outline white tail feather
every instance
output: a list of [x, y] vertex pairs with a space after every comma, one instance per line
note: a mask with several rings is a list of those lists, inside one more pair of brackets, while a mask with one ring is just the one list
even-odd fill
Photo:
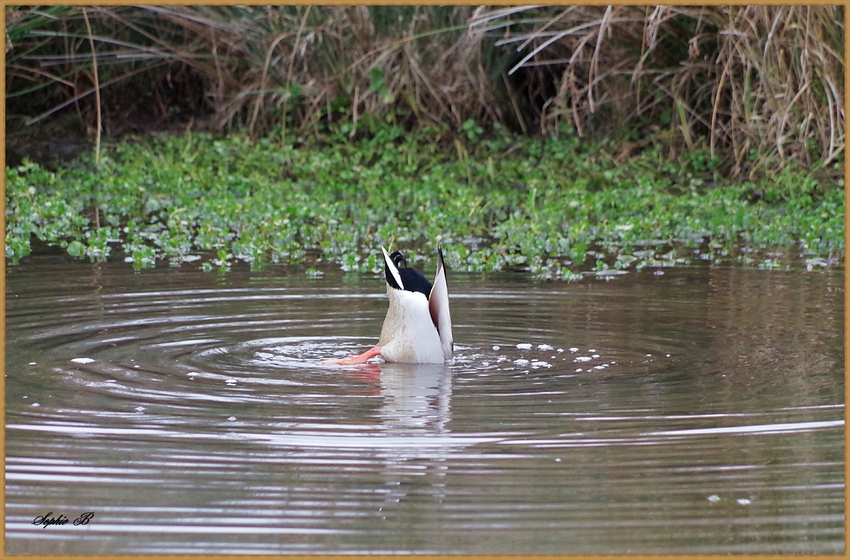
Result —
[[386, 264], [400, 289], [404, 290], [404, 286], [397, 268], [390, 257], [390, 256], [384, 247], [382, 247], [382, 251], [385, 259]]
[[438, 249], [438, 261], [436, 274], [429, 298], [429, 308], [431, 317], [438, 332], [442, 346], [445, 360], [451, 360], [453, 353], [453, 344], [452, 325], [449, 305], [449, 301], [445, 268], [441, 249]]

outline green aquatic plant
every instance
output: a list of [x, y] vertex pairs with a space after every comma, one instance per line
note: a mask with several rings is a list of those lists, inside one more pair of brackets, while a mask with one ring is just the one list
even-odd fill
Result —
[[239, 261], [258, 269], [268, 263], [332, 263], [351, 273], [381, 273], [374, 249], [385, 244], [405, 248], [412, 263], [442, 245], [448, 266], [455, 270], [486, 271], [524, 268], [540, 279], [577, 279], [582, 270], [613, 275], [630, 270], [697, 263], [756, 262], [758, 251], [794, 249], [800, 257], [782, 257], [774, 267], [811, 262], [816, 270], [837, 264], [844, 251], [843, 180], [792, 170], [755, 182], [724, 181], [709, 158], [693, 155], [672, 162], [652, 149], [617, 165], [605, 144], [582, 143], [573, 135], [542, 139], [512, 136], [498, 126], [486, 131], [469, 128], [475, 143], [438, 146], [429, 132], [409, 132], [388, 124], [372, 123], [375, 135], [354, 140], [331, 127], [328, 137], [280, 147], [267, 139], [253, 142], [241, 134], [218, 139], [209, 135], [153, 136], [105, 148], [99, 166], [88, 165], [85, 159], [53, 172], [29, 161], [7, 170], [6, 260], [12, 265], [31, 253], [33, 240], [65, 249], [70, 256], [98, 260], [120, 256], [138, 268], [167, 264], [225, 271]]

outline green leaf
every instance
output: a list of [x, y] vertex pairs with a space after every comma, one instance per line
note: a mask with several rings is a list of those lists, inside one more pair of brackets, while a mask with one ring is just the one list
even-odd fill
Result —
[[74, 241], [68, 244], [67, 250], [68, 254], [74, 257], [80, 257], [84, 256], [85, 252], [85, 246], [79, 241]]

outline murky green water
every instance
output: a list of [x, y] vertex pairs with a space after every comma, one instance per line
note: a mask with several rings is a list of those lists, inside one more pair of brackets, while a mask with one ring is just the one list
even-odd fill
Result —
[[[843, 274], [694, 269], [628, 275], [609, 282], [588, 280], [573, 284], [533, 283], [518, 275], [449, 275], [457, 358], [450, 367], [387, 365], [335, 368], [316, 363], [339, 352], [361, 351], [375, 343], [387, 305], [381, 278], [349, 279], [332, 272], [315, 280], [292, 268], [270, 268], [261, 273], [233, 271], [224, 276], [168, 267], [134, 273], [126, 264], [91, 265], [41, 257], [7, 271], [6, 545], [9, 553], [419, 552], [424, 553], [841, 553], [844, 548]], [[69, 523], [44, 527], [32, 523], [49, 512]], [[73, 524], [84, 512], [94, 512], [86, 524]]]

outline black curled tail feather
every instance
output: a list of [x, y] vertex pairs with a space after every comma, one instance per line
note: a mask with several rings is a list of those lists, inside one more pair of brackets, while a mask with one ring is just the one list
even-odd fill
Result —
[[401, 289], [412, 292], [418, 292], [423, 293], [426, 297], [430, 296], [432, 285], [418, 270], [409, 267], [407, 261], [399, 251], [395, 251], [389, 255], [390, 261], [394, 264], [398, 271], [399, 276], [403, 284], [403, 287], [399, 286], [389, 268], [385, 263], [385, 274], [387, 282], [392, 288]]
[[406, 260], [403, 256], [402, 253], [398, 251], [395, 251], [390, 254], [390, 260], [395, 264], [398, 269], [409, 267]]

